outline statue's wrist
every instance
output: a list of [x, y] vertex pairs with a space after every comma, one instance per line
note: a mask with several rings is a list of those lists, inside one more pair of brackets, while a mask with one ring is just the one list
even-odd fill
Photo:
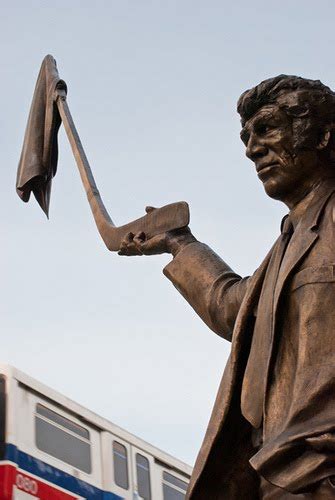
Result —
[[170, 241], [169, 248], [170, 253], [175, 257], [181, 250], [191, 243], [195, 242], [197, 241], [195, 237], [191, 234], [187, 234], [174, 239]]

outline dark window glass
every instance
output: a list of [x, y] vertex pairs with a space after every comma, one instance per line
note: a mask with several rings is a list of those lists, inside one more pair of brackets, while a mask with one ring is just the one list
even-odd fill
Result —
[[128, 475], [127, 451], [126, 447], [119, 443], [115, 441], [113, 443], [113, 450], [114, 472], [114, 478], [115, 484], [127, 490], [129, 488]]
[[64, 417], [49, 409], [45, 407], [40, 404], [37, 404], [37, 413], [45, 417], [49, 420], [78, 435], [84, 438], [89, 439], [89, 434], [88, 430], [84, 428]]
[[[35, 427], [36, 445], [38, 449], [66, 463], [87, 473], [91, 473], [91, 454], [90, 443], [86, 439], [79, 437], [65, 428], [61, 428], [55, 421], [49, 421], [42, 416], [36, 415], [35, 420]], [[58, 416], [69, 423], [72, 423], [67, 419], [59, 415]], [[87, 430], [82, 427], [82, 431], [88, 434]], [[80, 427], [73, 423], [74, 425], [76, 429]], [[52, 411], [53, 416], [58, 414]], [[45, 408], [41, 406], [39, 408]]]
[[166, 500], [185, 500], [185, 492], [181, 492], [178, 490], [174, 488], [167, 485], [168, 484], [163, 484], [163, 499]]
[[149, 463], [148, 459], [140, 454], [136, 453], [136, 468], [137, 472], [138, 492], [140, 496], [145, 500], [151, 500], [150, 476]]
[[163, 474], [163, 500], [184, 500], [187, 488], [187, 483], [172, 475], [164, 471]]

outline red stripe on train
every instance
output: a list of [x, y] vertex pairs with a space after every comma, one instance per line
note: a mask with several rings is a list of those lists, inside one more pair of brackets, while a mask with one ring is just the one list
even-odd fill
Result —
[[74, 495], [60, 490], [56, 487], [46, 483], [19, 470], [12, 464], [0, 464], [0, 500], [12, 500], [14, 486], [20, 490], [42, 500], [76, 500], [80, 497]]

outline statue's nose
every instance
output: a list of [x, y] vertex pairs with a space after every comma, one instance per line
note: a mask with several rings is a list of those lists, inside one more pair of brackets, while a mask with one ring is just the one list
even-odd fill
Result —
[[246, 148], [246, 156], [253, 161], [263, 156], [267, 153], [267, 148], [262, 142], [259, 138], [255, 137], [252, 133], [251, 135]]

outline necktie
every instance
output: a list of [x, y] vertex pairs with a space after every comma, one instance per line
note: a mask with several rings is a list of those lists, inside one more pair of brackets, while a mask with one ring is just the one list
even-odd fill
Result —
[[273, 337], [273, 309], [274, 293], [277, 279], [281, 263], [288, 243], [293, 231], [293, 227], [287, 215], [283, 220], [281, 228], [282, 232], [274, 247], [262, 288], [259, 301], [256, 320], [250, 352], [243, 380], [241, 398], [241, 407], [242, 413], [247, 420], [251, 423], [254, 428], [259, 428], [262, 422], [264, 402], [267, 378], [268, 365], [271, 353], [271, 349]]

